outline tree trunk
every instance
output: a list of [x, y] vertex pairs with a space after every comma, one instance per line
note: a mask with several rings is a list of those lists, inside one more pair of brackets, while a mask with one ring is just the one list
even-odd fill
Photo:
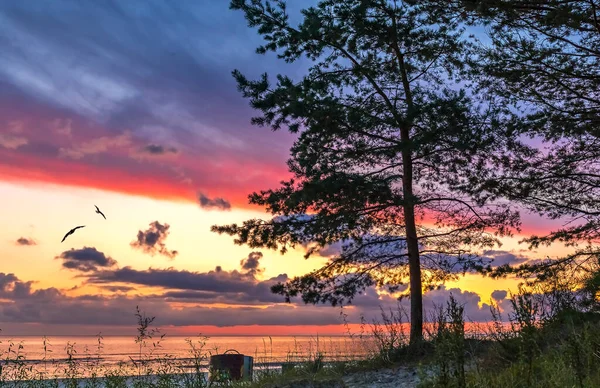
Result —
[[[412, 114], [414, 110], [412, 92], [403, 54], [401, 52], [398, 43], [397, 35], [394, 35], [393, 49], [396, 53], [407, 105], [406, 119], [398, 122], [400, 130], [400, 136], [402, 145], [403, 181], [404, 214], [406, 233], [407, 248], [409, 260], [410, 294], [411, 312], [410, 345], [415, 345], [423, 340], [423, 319], [422, 284], [418, 240], [415, 220], [414, 205], [412, 152], [410, 141], [410, 132], [412, 124]], [[396, 20], [392, 17], [395, 34], [397, 30]]]
[[404, 211], [406, 223], [407, 244], [409, 259], [410, 293], [411, 315], [410, 338], [410, 345], [420, 342], [423, 338], [423, 302], [421, 272], [418, 242], [414, 218], [414, 206], [405, 206]]
[[402, 151], [403, 167], [403, 195], [405, 204], [403, 208], [405, 221], [407, 248], [409, 260], [410, 294], [411, 313], [410, 322], [410, 345], [414, 345], [423, 339], [423, 312], [421, 272], [418, 241], [415, 219], [413, 196], [413, 172], [412, 157], [409, 145], [409, 130], [405, 128], [401, 130], [401, 136], [404, 146]]

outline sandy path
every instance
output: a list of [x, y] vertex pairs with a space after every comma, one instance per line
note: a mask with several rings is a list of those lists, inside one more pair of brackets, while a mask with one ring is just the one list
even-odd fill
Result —
[[356, 372], [343, 377], [344, 385], [348, 388], [357, 388], [361, 387], [368, 388], [409, 388], [416, 387], [420, 380], [417, 369], [413, 367], [398, 367], [391, 369], [383, 369], [375, 371]]

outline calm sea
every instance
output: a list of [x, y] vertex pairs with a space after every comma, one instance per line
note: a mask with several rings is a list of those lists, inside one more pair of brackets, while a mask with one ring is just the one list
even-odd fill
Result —
[[[198, 337], [167, 336], [156, 345], [157, 339], [148, 340], [140, 351], [140, 344], [135, 342], [135, 338], [122, 336], [106, 336], [98, 344], [98, 338], [90, 336], [61, 336], [47, 337], [45, 352], [43, 337], [10, 337], [0, 336], [0, 358], [6, 366], [6, 360], [18, 360], [21, 365], [26, 365], [36, 371], [44, 370], [53, 375], [60, 375], [59, 371], [64, 370], [69, 358], [80, 365], [83, 373], [87, 363], [99, 365], [103, 370], [117, 368], [121, 362], [133, 363], [130, 359], [139, 360], [141, 350], [141, 359], [163, 358], [167, 357], [174, 358], [185, 364], [191, 365], [200, 356], [202, 366], [207, 366], [210, 355], [219, 354], [232, 350], [254, 357], [255, 364], [276, 365], [285, 361], [304, 360], [318, 353], [324, 354], [326, 361], [330, 361], [364, 357], [370, 349], [368, 340], [352, 339], [348, 337], [299, 337], [277, 336], [272, 337], [256, 336], [216, 336], [205, 339]], [[14, 367], [15, 363], [8, 361]]]

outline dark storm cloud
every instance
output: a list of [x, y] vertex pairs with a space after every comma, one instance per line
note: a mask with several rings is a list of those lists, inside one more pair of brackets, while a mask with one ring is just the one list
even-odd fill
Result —
[[223, 198], [216, 197], [212, 199], [202, 193], [198, 193], [198, 197], [199, 203], [201, 208], [210, 209], [215, 208], [221, 210], [230, 210], [231, 206], [230, 202]]
[[150, 223], [150, 227], [146, 231], [138, 230], [137, 239], [129, 244], [133, 247], [140, 249], [144, 252], [153, 256], [157, 253], [172, 259], [179, 253], [175, 250], [170, 250], [166, 248], [165, 241], [169, 234], [170, 225], [166, 223], [162, 224], [156, 220], [154, 222]]
[[21, 237], [20, 238], [16, 240], [16, 244], [22, 246], [29, 246], [36, 245], [36, 243], [33, 239], [29, 238]]
[[65, 268], [85, 272], [89, 272], [96, 271], [100, 268], [107, 268], [116, 265], [116, 261], [110, 257], [92, 247], [85, 247], [81, 249], [73, 249], [63, 252], [55, 258], [63, 261], [62, 266]]
[[176, 148], [172, 147], [166, 147], [161, 145], [153, 144], [148, 144], [141, 149], [141, 152], [146, 153], [152, 155], [164, 155], [170, 153], [175, 154], [178, 152]]

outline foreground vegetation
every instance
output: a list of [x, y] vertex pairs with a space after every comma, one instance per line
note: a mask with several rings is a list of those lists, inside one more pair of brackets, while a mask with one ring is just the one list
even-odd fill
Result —
[[[256, 387], [342, 386], [343, 376], [386, 368], [407, 368], [417, 372], [421, 378], [418, 387], [600, 387], [600, 340], [597, 335], [600, 331], [600, 313], [582, 311], [571, 305], [557, 310], [551, 295], [523, 291], [510, 298], [511, 309], [508, 324], [502, 324], [502, 315], [497, 306], [492, 306], [493, 323], [480, 328], [487, 334], [482, 338], [469, 338], [465, 333], [464, 310], [453, 297], [431, 317], [433, 322], [428, 327], [427, 340], [417, 346], [409, 345], [407, 341], [397, 341], [401, 322], [389, 319], [389, 315], [383, 315], [386, 324], [372, 325], [379, 351], [368, 359], [350, 363], [341, 363], [333, 367], [312, 371], [314, 364], [309, 364], [294, 371], [254, 383]], [[405, 384], [400, 373], [396, 385]]]

